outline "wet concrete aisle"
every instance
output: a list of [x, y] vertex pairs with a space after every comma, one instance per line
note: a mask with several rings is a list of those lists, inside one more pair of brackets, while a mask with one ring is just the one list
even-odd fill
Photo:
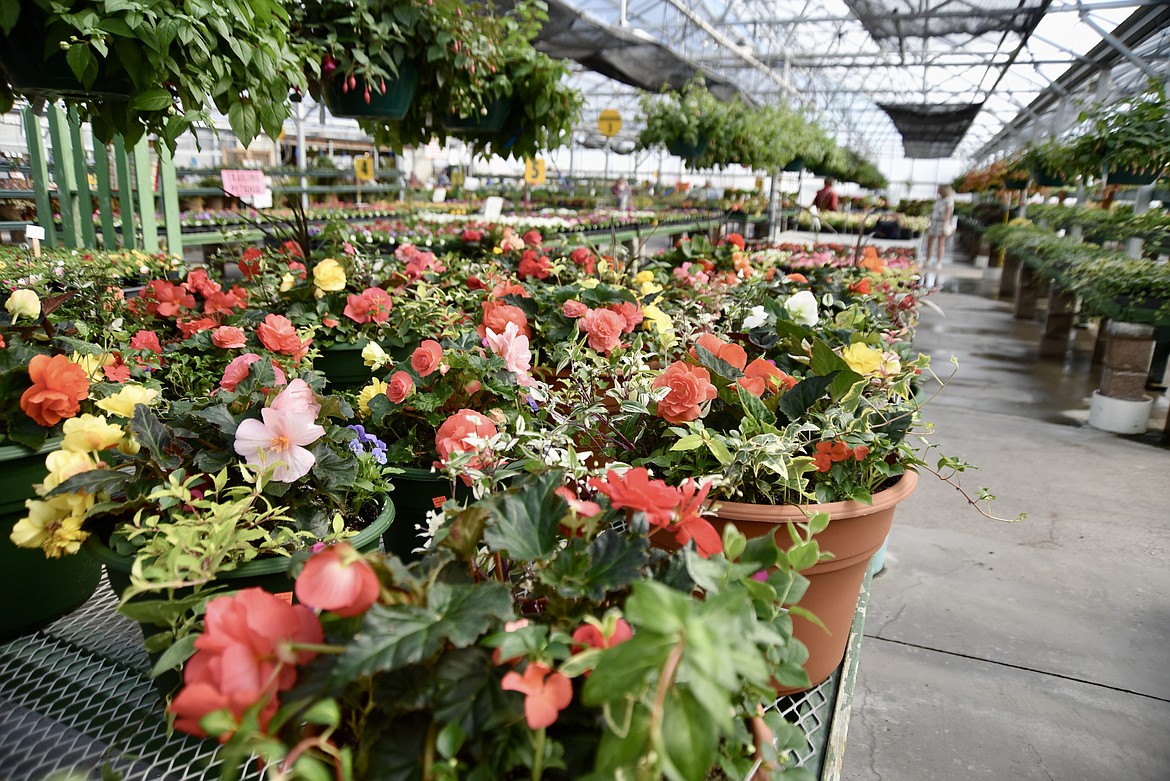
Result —
[[1125, 438], [1087, 427], [1089, 396], [1098, 383], [1099, 367], [1090, 366], [1094, 328], [1079, 329], [1064, 360], [1038, 359], [1039, 323], [1013, 319], [1010, 303], [996, 301], [980, 267], [948, 260], [940, 276], [942, 291], [928, 299], [946, 314], [924, 309], [916, 343], [943, 377], [950, 373], [952, 353], [958, 360], [958, 373], [925, 411], [942, 451], [981, 466], [962, 477], [970, 491], [985, 485], [999, 497], [993, 509], [1004, 515], [1029, 514], [1022, 524], [1002, 524], [983, 518], [951, 487], [925, 474], [915, 495], [899, 508], [890, 540], [888, 569], [874, 580], [846, 752], [844, 778], [853, 781], [998, 778], [1073, 781], [1170, 780], [1170, 453], [1160, 436], [1167, 404], [1159, 397], [1148, 437]]

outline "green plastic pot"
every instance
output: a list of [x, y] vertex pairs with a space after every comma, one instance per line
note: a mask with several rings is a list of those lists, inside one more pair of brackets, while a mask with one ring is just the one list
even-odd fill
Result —
[[440, 123], [445, 130], [452, 134], [469, 133], [498, 133], [503, 129], [511, 111], [511, 99], [507, 97], [499, 97], [487, 104], [485, 113], [468, 117], [461, 117], [455, 114], [443, 114], [440, 118]]
[[[411, 561], [420, 557], [412, 551], [419, 546], [418, 528], [426, 526], [427, 513], [439, 508], [452, 494], [452, 482], [440, 473], [418, 468], [406, 468], [399, 474], [390, 475], [389, 481], [394, 488], [392, 496], [397, 509], [396, 521], [382, 536], [385, 551], [394, 554], [404, 561]], [[461, 483], [455, 483], [455, 498], [465, 503], [471, 496], [470, 490]]]
[[5, 606], [0, 611], [0, 639], [7, 639], [30, 632], [82, 605], [93, 593], [100, 579], [101, 568], [99, 563], [83, 552], [54, 559], [47, 558], [41, 550], [19, 548], [11, 542], [10, 535], [16, 523], [26, 515], [24, 501], [35, 496], [33, 486], [46, 478], [45, 456], [59, 447], [60, 439], [54, 439], [37, 451], [19, 446], [0, 447], [0, 598]]
[[[88, 88], [79, 80], [68, 63], [66, 52], [59, 49], [45, 56], [46, 28], [47, 16], [45, 11], [32, 2], [21, 2], [18, 20], [8, 35], [0, 34], [0, 69], [18, 94], [23, 94], [77, 98], [100, 96], [112, 99], [126, 99], [133, 93], [133, 82], [123, 71], [118, 77], [101, 72]], [[104, 68], [117, 67], [117, 58], [109, 57]]]
[[1067, 176], [1061, 174], [1053, 175], [1039, 168], [1032, 168], [1032, 179], [1037, 186], [1046, 187], [1065, 187], [1070, 185], [1071, 181]]
[[667, 145], [668, 151], [672, 154], [688, 160], [694, 160], [703, 154], [709, 145], [709, 138], [703, 137], [697, 143], [693, 144], [680, 140], [676, 140]]
[[386, 80], [384, 92], [376, 86], [370, 85], [368, 103], [366, 99], [366, 85], [362, 79], [358, 78], [354, 87], [345, 91], [343, 83], [348, 77], [340, 72], [324, 82], [323, 100], [332, 116], [359, 119], [402, 120], [416, 95], [419, 77], [414, 61], [407, 60], [400, 64], [398, 77]]
[[1106, 169], [1105, 173], [1107, 177], [1108, 184], [1114, 185], [1141, 186], [1150, 185], [1157, 181], [1162, 173], [1162, 168], [1140, 170], [1132, 168], [1122, 167], [1115, 170]]

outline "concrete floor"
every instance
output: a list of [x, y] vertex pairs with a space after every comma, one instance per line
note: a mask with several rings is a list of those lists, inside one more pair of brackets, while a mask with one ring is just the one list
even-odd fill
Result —
[[999, 497], [993, 508], [1001, 515], [1029, 514], [1021, 524], [1004, 524], [982, 518], [953, 488], [925, 474], [915, 495], [899, 508], [890, 540], [887, 570], [874, 579], [842, 777], [850, 781], [905, 781], [984, 778], [1071, 781], [1170, 779], [1170, 518], [1166, 498], [1170, 451], [1160, 436], [1168, 407], [1164, 394], [1157, 400], [1147, 437], [1121, 437], [1087, 427], [1089, 400], [1101, 370], [1090, 365], [1094, 329], [1079, 329], [1064, 360], [1038, 359], [1039, 322], [1013, 319], [1010, 303], [994, 300], [991, 271], [947, 257], [940, 276], [942, 291], [928, 299], [946, 314], [923, 310], [917, 341], [940, 375], [949, 374], [951, 354], [958, 358], [958, 373], [925, 411], [943, 451], [982, 467], [963, 476], [967, 488], [986, 486]]

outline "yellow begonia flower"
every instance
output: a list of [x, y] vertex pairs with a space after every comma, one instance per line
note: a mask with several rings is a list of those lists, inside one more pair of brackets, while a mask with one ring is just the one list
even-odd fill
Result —
[[370, 415], [369, 401], [375, 396], [381, 394], [385, 395], [390, 385], [375, 378], [374, 378], [369, 385], [363, 388], [358, 397], [359, 408], [364, 415]]
[[41, 301], [34, 291], [26, 289], [13, 290], [4, 306], [14, 322], [22, 317], [35, 321], [41, 314]]
[[92, 494], [74, 493], [54, 496], [46, 500], [26, 500], [25, 504], [30, 514], [16, 523], [9, 538], [17, 547], [30, 548], [41, 547], [48, 558], [57, 558], [66, 553], [78, 553], [81, 544], [89, 534], [81, 529], [86, 513], [95, 502]]
[[74, 475], [94, 469], [97, 465], [89, 453], [57, 450], [50, 453], [46, 458], [45, 463], [48, 473], [39, 492], [43, 495], [51, 491], [66, 480]]
[[392, 359], [378, 343], [370, 341], [362, 350], [361, 356], [365, 365], [373, 370], [377, 370], [391, 363]]
[[600, 283], [599, 279], [593, 278], [587, 278], [579, 281], [579, 286], [584, 289], [591, 289], [597, 287]]
[[152, 405], [158, 396], [158, 390], [137, 384], [125, 384], [117, 394], [96, 402], [96, 406], [108, 413], [128, 419], [133, 417], [135, 407], [139, 404]]
[[123, 427], [108, 422], [104, 416], [87, 414], [64, 421], [63, 428], [64, 438], [61, 445], [61, 449], [73, 452], [83, 452], [98, 451], [118, 445], [124, 434]]
[[597, 266], [597, 271], [599, 275], [607, 274], [612, 270], [612, 266], [610, 262], [603, 258], [598, 261]]
[[318, 263], [313, 269], [314, 283], [319, 290], [334, 292], [344, 290], [346, 279], [344, 269], [338, 261], [331, 258], [327, 258]]
[[671, 318], [654, 304], [649, 304], [642, 307], [643, 318], [642, 329], [657, 333], [659, 341], [663, 347], [670, 347], [675, 341], [675, 335]]
[[654, 279], [654, 275], [652, 271], [644, 270], [636, 274], [635, 281], [643, 285], [648, 282], [652, 282]]
[[282, 277], [279, 289], [280, 292], [286, 292], [294, 287], [296, 281], [292, 273], [285, 273]]
[[888, 376], [899, 373], [901, 369], [900, 358], [894, 353], [881, 351], [862, 343], [854, 343], [843, 349], [841, 355], [851, 369], [864, 376]]
[[503, 253], [503, 251], [502, 247], [498, 246], [497, 246], [492, 249], [493, 254], [498, 255]]

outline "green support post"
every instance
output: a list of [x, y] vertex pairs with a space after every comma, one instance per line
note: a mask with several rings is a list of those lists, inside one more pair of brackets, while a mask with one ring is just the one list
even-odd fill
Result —
[[116, 135], [113, 141], [119, 207], [122, 220], [122, 239], [123, 247], [127, 249], [134, 249], [138, 246], [133, 193], [133, 183], [130, 173], [129, 159], [125, 147], [124, 140], [121, 135]]
[[59, 243], [54, 224], [52, 202], [48, 187], [49, 183], [49, 176], [41, 134], [41, 125], [39, 117], [29, 107], [22, 109], [22, 114], [29, 153], [37, 210], [37, 222], [45, 231], [47, 246], [54, 247]]
[[81, 235], [77, 211], [77, 187], [67, 123], [64, 111], [58, 106], [51, 104], [47, 108], [51, 143], [53, 148], [54, 176], [57, 185], [58, 203], [62, 221], [64, 247], [77, 248], [81, 241]]
[[154, 195], [151, 174], [149, 142], [144, 135], [133, 149], [135, 176], [138, 198], [138, 210], [142, 231], [142, 250], [152, 254], [159, 252], [160, 247], [158, 237]]
[[117, 248], [117, 235], [114, 220], [113, 204], [109, 163], [109, 150], [108, 146], [98, 144], [95, 140], [94, 149], [94, 168], [97, 185], [97, 194], [101, 224], [103, 249], [110, 250]]
[[79, 224], [82, 246], [95, 249], [97, 245], [93, 214], [93, 200], [89, 186], [88, 169], [85, 150], [81, 137], [81, 124], [75, 109], [70, 109], [67, 118], [73, 157], [72, 157], [77, 185], [76, 219]]
[[177, 178], [172, 153], [165, 143], [160, 142], [157, 147], [158, 151], [160, 171], [160, 186], [163, 204], [164, 222], [168, 253], [179, 258], [183, 258], [182, 227], [180, 222]]

